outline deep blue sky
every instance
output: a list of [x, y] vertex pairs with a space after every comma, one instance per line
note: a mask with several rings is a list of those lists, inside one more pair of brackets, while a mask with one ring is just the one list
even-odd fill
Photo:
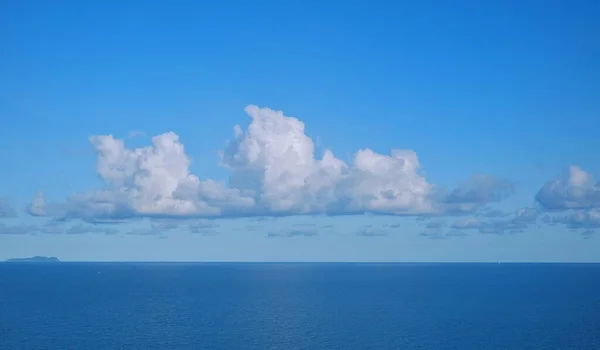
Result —
[[[568, 166], [577, 165], [591, 176], [600, 174], [600, 4], [595, 1], [462, 1], [230, 1], [212, 2], [190, 1], [1, 1], [0, 6], [0, 161], [3, 166], [0, 187], [3, 206], [13, 208], [18, 216], [1, 219], [0, 257], [39, 254], [86, 260], [482, 260], [598, 260], [600, 244], [593, 231], [600, 226], [598, 187], [592, 179], [581, 188], [591, 194], [575, 206], [548, 213], [549, 203], [534, 200], [544, 183], [563, 177]], [[337, 218], [296, 216], [273, 220], [217, 219], [214, 235], [193, 234], [179, 227], [158, 234], [127, 235], [149, 225], [149, 217], [138, 212], [126, 223], [107, 225], [118, 234], [105, 236], [107, 224], [87, 223], [72, 215], [60, 230], [80, 226], [85, 234], [47, 234], [37, 232], [52, 218], [27, 215], [24, 209], [39, 190], [47, 202], [64, 203], [74, 193], [88, 193], [106, 186], [96, 172], [96, 158], [87, 138], [93, 135], [112, 135], [133, 148], [151, 145], [150, 136], [175, 131], [192, 162], [189, 170], [199, 177], [227, 181], [231, 171], [219, 166], [217, 151], [224, 149], [237, 123], [245, 130], [250, 121], [243, 109], [248, 105], [272, 108], [305, 123], [305, 133], [314, 140], [317, 159], [328, 149], [349, 165], [354, 152], [367, 148], [387, 156], [392, 148], [415, 150], [427, 182], [450, 191], [478, 173], [513, 182], [516, 190], [504, 202], [494, 202], [478, 197], [479, 204], [513, 212], [520, 208], [536, 208], [537, 221], [517, 234], [486, 234], [470, 228], [468, 236], [431, 239], [419, 235], [425, 224], [411, 217], [346, 216]], [[293, 224], [309, 225], [314, 236], [268, 237], [269, 231], [289, 231]], [[369, 238], [356, 233], [369, 225], [386, 236]], [[444, 212], [444, 227], [466, 218]], [[585, 223], [563, 218], [569, 215], [587, 215]], [[482, 217], [477, 210], [465, 217]], [[144, 132], [143, 136], [127, 137], [133, 132]]]

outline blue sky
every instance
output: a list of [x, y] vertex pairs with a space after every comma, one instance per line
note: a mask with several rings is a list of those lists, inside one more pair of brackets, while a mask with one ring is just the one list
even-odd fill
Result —
[[596, 1], [528, 1], [491, 2], [469, 1], [351, 1], [347, 2], [289, 1], [156, 2], [78, 1], [4, 1], [0, 6], [0, 119], [0, 159], [3, 169], [0, 184], [0, 259], [16, 256], [53, 255], [66, 260], [299, 261], [598, 261], [600, 254], [600, 144], [600, 46], [598, 42], [600, 6]]

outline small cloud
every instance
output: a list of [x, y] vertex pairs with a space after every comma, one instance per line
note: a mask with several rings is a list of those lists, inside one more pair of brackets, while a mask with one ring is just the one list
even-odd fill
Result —
[[151, 221], [151, 229], [157, 231], [168, 231], [176, 229], [179, 227], [180, 223], [174, 220], [165, 220], [155, 219]]
[[479, 216], [489, 218], [499, 218], [506, 217], [512, 215], [512, 213], [511, 212], [497, 209], [484, 208], [476, 214]]
[[217, 233], [216, 229], [220, 226], [219, 225], [213, 221], [207, 220], [197, 220], [187, 226], [190, 232], [195, 234], [210, 235], [216, 235]]
[[272, 231], [267, 234], [267, 237], [273, 238], [278, 237], [289, 237], [287, 238], [296, 237], [312, 237], [318, 235], [318, 231], [316, 225], [303, 225], [299, 226], [295, 226], [290, 230], [278, 230]]
[[517, 210], [512, 218], [504, 219], [486, 220], [482, 220], [479, 218], [471, 217], [460, 219], [454, 222], [450, 227], [457, 230], [477, 230], [483, 234], [493, 234], [516, 233], [522, 232], [531, 225], [535, 224], [537, 222], [538, 212], [536, 208], [522, 208]]
[[34, 225], [25, 224], [11, 225], [7, 225], [0, 223], [0, 235], [17, 235], [34, 234], [39, 231], [38, 227]]
[[128, 134], [128, 138], [132, 138], [141, 137], [145, 136], [147, 134], [143, 131], [136, 130], [134, 131], [130, 131]]
[[156, 230], [140, 228], [138, 229], [134, 229], [127, 232], [126, 235], [141, 236], [155, 236], [159, 237], [163, 235], [164, 232], [160, 230]]
[[434, 220], [427, 223], [425, 226], [428, 229], [438, 229], [446, 227], [447, 225], [446, 221], [442, 219], [437, 219], [439, 220]]
[[442, 239], [446, 238], [445, 233], [444, 235], [444, 230], [440, 228], [429, 228], [424, 230], [418, 235], [425, 237], [427, 237], [431, 239]]
[[388, 232], [385, 228], [381, 228], [375, 227], [372, 225], [366, 225], [357, 231], [358, 236], [371, 237], [380, 237], [387, 236]]
[[469, 235], [464, 231], [456, 229], [449, 230], [449, 231], [445, 229], [445, 225], [438, 225], [426, 229], [421, 232], [420, 235], [421, 236], [436, 240], [442, 239], [453, 238], [463, 238]]
[[117, 234], [119, 231], [113, 228], [103, 227], [99, 227], [91, 225], [76, 224], [76, 225], [70, 227], [66, 229], [65, 233], [74, 235], [85, 234], [95, 234], [100, 233], [98, 234], [112, 235]]
[[256, 217], [252, 217], [248, 218], [248, 221], [258, 222], [267, 221], [272, 221], [277, 219], [277, 217], [269, 216], [254, 216]]
[[48, 215], [44, 193], [40, 191], [38, 191], [33, 199], [26, 209], [27, 213], [33, 216], [39, 217], [46, 216]]
[[176, 229], [180, 227], [180, 222], [175, 220], [167, 219], [152, 219], [149, 228], [138, 228], [131, 230], [126, 233], [127, 235], [148, 236], [163, 236], [171, 231]]
[[450, 226], [451, 228], [460, 230], [463, 229], [476, 229], [485, 225], [484, 222], [479, 219], [470, 217], [471, 218], [468, 218], [460, 219], [456, 221]]
[[582, 236], [587, 239], [592, 238], [592, 237], [595, 233], [595, 230], [589, 229], [586, 230], [582, 232]]
[[251, 232], [256, 231], [260, 228], [260, 225], [247, 225], [246, 228], [246, 230]]

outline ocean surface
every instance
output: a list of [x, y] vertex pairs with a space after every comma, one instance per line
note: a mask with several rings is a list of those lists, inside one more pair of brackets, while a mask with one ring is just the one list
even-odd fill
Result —
[[306, 349], [596, 349], [600, 349], [600, 264], [233, 264], [125, 263], [0, 263], [0, 349]]

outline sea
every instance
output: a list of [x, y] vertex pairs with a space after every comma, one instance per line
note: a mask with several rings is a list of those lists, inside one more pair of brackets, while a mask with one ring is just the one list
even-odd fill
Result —
[[272, 263], [0, 263], [0, 349], [255, 349], [259, 350], [316, 349], [346, 350], [388, 349], [600, 349], [600, 264], [487, 264], [465, 263], [446, 264]]

